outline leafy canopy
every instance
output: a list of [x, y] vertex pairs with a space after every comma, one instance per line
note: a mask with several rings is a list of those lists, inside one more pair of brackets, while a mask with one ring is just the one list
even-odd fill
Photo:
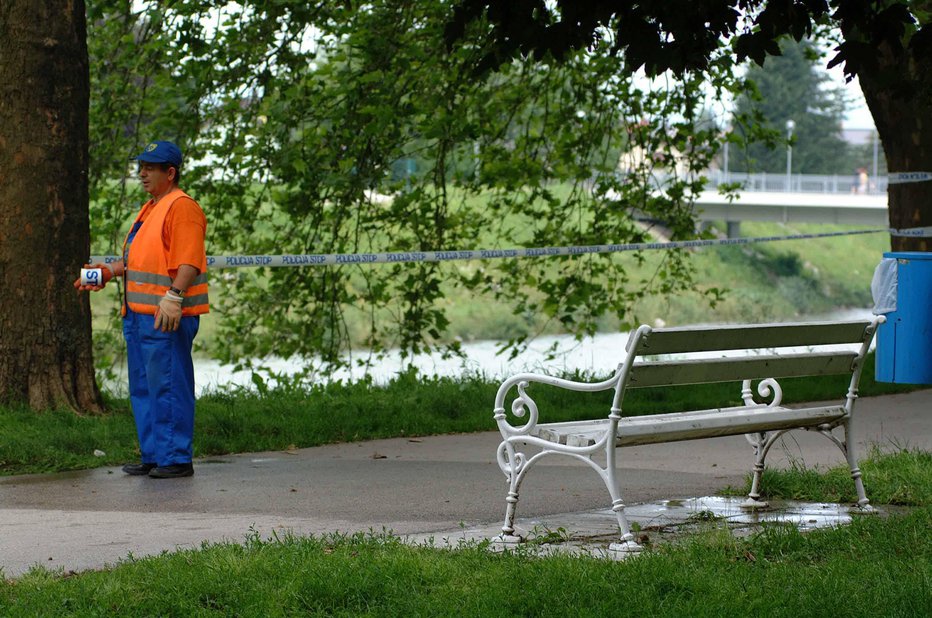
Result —
[[[118, 251], [127, 225], [143, 196], [132, 187], [128, 158], [150, 139], [175, 139], [188, 156], [181, 183], [207, 210], [209, 254], [348, 253], [637, 242], [651, 235], [630, 217], [635, 210], [664, 223], [668, 235], [677, 238], [693, 235], [691, 197], [703, 186], [698, 174], [715, 154], [720, 131], [708, 118], [701, 80], [688, 73], [680, 80], [650, 80], [625, 71], [626, 61], [614, 53], [620, 42], [609, 33], [580, 52], [565, 50], [559, 63], [546, 55], [502, 62], [477, 79], [475, 68], [497, 49], [485, 36], [488, 23], [461, 24], [458, 43], [447, 46], [449, 29], [461, 11], [440, 0], [351, 2], [169, 2], [89, 1], [92, 65], [92, 223], [96, 251]], [[339, 362], [358, 344], [378, 353], [394, 346], [409, 355], [439, 346], [457, 351], [448, 334], [447, 295], [455, 290], [511, 306], [521, 325], [512, 342], [517, 344], [545, 323], [578, 335], [591, 333], [605, 316], [631, 322], [630, 307], [643, 294], [690, 289], [691, 269], [684, 253], [670, 252], [649, 278], [632, 280], [626, 266], [644, 258], [589, 255], [554, 259], [234, 270], [212, 272], [214, 308], [222, 317], [216, 352], [225, 360], [241, 364], [271, 354]], [[731, 61], [725, 55], [708, 66], [718, 90], [738, 88]]]
[[610, 51], [625, 56], [627, 71], [645, 70], [650, 76], [672, 71], [677, 74], [707, 71], [715, 62], [722, 40], [730, 41], [738, 63], [748, 59], [762, 65], [768, 55], [780, 55], [779, 40], [786, 35], [798, 41], [810, 37], [821, 26], [831, 22], [843, 33], [829, 67], [844, 63], [845, 73], [851, 77], [862, 72], [877, 73], [877, 49], [885, 48], [894, 53], [907, 49], [919, 58], [932, 53], [932, 8], [926, 0], [831, 0], [669, 0], [662, 2], [642, 2], [635, 0], [516, 0], [506, 3], [483, 0], [459, 0], [445, 34], [448, 45], [455, 46], [474, 23], [485, 23], [484, 36], [488, 48], [475, 65], [478, 72], [489, 70], [518, 56], [563, 58], [572, 52], [593, 47], [609, 36], [613, 41]]

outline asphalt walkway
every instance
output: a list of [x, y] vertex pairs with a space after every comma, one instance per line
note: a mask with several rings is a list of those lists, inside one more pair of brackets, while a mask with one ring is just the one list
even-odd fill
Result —
[[[0, 478], [0, 571], [4, 577], [16, 577], [35, 565], [67, 571], [101, 568], [131, 555], [138, 557], [218, 541], [241, 541], [252, 533], [265, 538], [274, 533], [321, 534], [330, 532], [387, 531], [410, 538], [445, 537], [490, 538], [497, 534], [504, 511], [505, 480], [495, 461], [498, 432], [391, 439], [285, 451], [242, 454], [195, 461], [195, 477], [164, 480], [125, 476], [118, 468]], [[741, 485], [752, 464], [751, 448], [742, 436], [622, 449], [619, 459], [624, 497], [629, 505], [709, 496], [726, 485]], [[566, 458], [549, 458], [527, 476], [518, 508], [519, 525], [527, 528], [541, 522], [556, 526], [610, 530], [614, 525], [605, 488], [589, 468]], [[932, 449], [932, 389], [908, 394], [860, 399], [856, 411], [856, 442], [865, 447]], [[767, 465], [835, 466], [843, 462], [839, 451], [821, 436], [797, 431], [771, 452]]]

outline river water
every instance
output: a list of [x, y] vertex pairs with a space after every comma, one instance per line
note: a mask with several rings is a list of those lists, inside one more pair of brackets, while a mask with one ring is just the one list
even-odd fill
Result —
[[[420, 355], [404, 361], [398, 352], [390, 352], [384, 358], [373, 361], [368, 369], [358, 366], [338, 370], [329, 375], [331, 380], [356, 381], [369, 374], [375, 383], [384, 383], [389, 381], [409, 364], [417, 368], [420, 374], [457, 377], [465, 374], [482, 375], [491, 379], [498, 379], [523, 371], [545, 372], [549, 374], [578, 371], [605, 375], [614, 370], [624, 357], [624, 348], [628, 338], [628, 332], [603, 333], [578, 341], [568, 335], [539, 337], [514, 359], [509, 359], [507, 354], [496, 354], [502, 343], [498, 341], [480, 341], [465, 343], [461, 346], [466, 358], [443, 359], [440, 354]], [[233, 371], [231, 367], [209, 359], [195, 359], [196, 382], [198, 395], [237, 386], [249, 388], [253, 386], [251, 371]], [[301, 359], [273, 358], [265, 359], [259, 364], [275, 374], [292, 375], [303, 367]], [[870, 319], [870, 309], [838, 310], [829, 315], [806, 317], [804, 321], [862, 319]], [[366, 358], [364, 353], [356, 353], [352, 359]]]

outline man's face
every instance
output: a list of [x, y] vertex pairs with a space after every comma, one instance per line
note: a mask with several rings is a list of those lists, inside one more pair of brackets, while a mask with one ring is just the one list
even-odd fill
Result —
[[173, 166], [167, 170], [162, 170], [162, 164], [146, 162], [139, 162], [138, 174], [145, 191], [154, 197], [159, 197], [164, 194], [171, 188], [175, 173]]

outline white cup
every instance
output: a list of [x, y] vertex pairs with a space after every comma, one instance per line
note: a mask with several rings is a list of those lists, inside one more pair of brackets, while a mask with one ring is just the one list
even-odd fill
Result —
[[104, 285], [102, 269], [98, 268], [81, 268], [81, 285], [88, 286], [102, 286]]

